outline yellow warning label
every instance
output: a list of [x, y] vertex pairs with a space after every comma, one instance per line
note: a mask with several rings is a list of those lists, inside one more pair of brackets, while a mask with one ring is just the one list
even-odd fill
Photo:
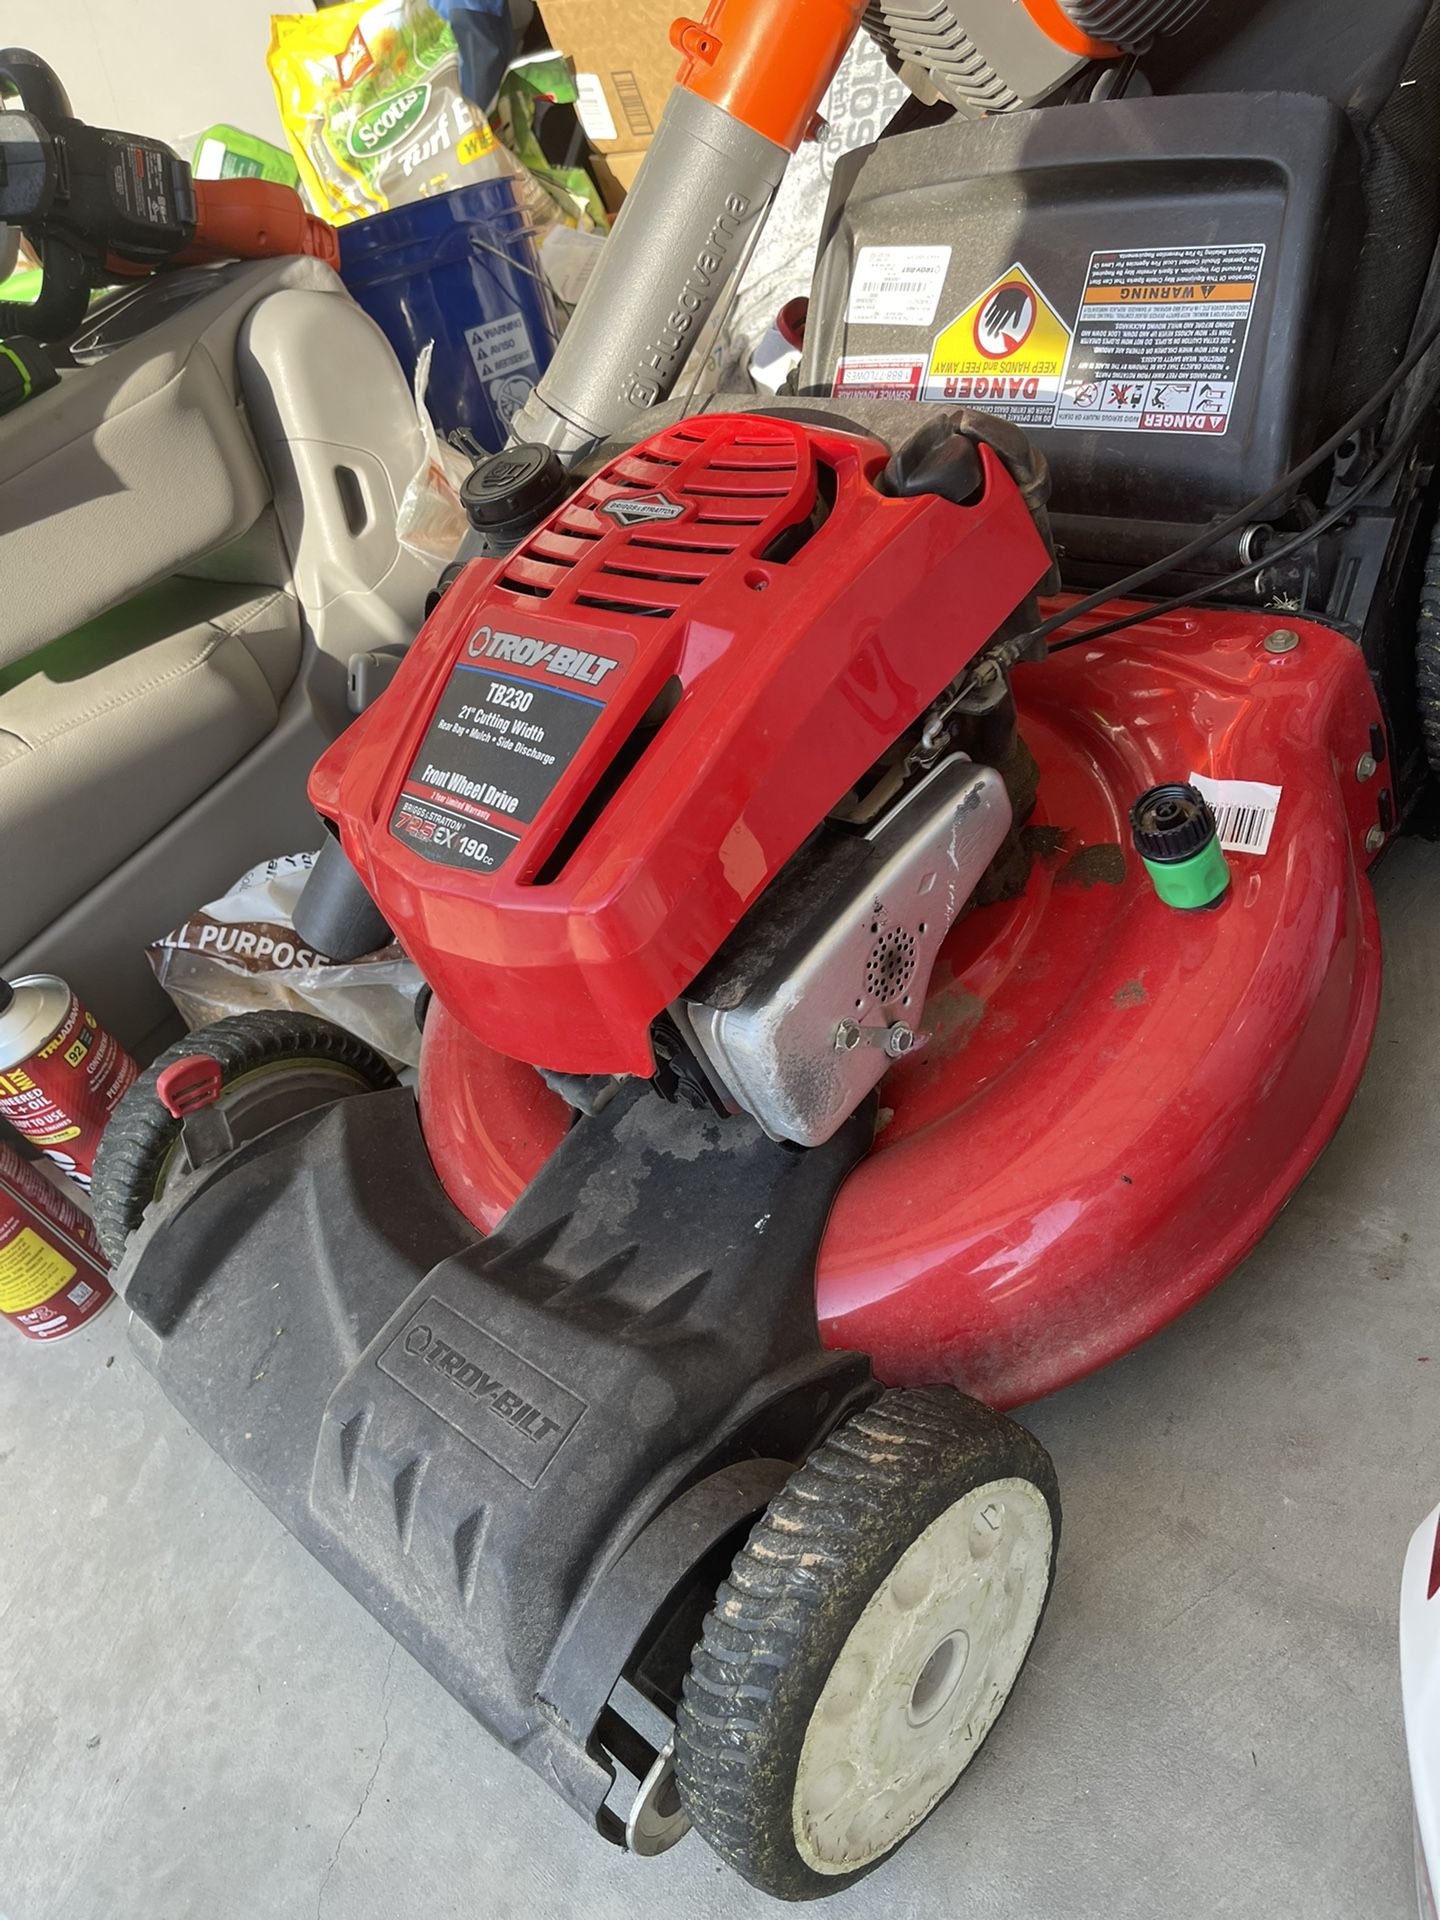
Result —
[[1027, 269], [1018, 262], [945, 327], [934, 341], [922, 397], [929, 402], [974, 406], [1027, 427], [1049, 426], [1053, 420], [1071, 340], [1070, 330]]
[[75, 1276], [77, 1268], [26, 1226], [7, 1244], [0, 1248], [0, 1312], [9, 1313], [23, 1312], [38, 1305], [63, 1289]]

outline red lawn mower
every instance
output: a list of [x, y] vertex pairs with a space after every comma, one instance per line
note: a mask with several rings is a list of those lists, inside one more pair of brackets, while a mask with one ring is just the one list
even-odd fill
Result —
[[1381, 951], [1367, 870], [1425, 785], [1421, 690], [1435, 666], [1424, 592], [1440, 319], [1434, 92], [1408, 83], [1440, 58], [1440, 8], [1175, 0], [1032, 0], [998, 9], [879, 0], [866, 16], [916, 95], [884, 137], [837, 168], [794, 394], [698, 409], [673, 396], [682, 370], [854, 31], [860, 8], [721, 1], [675, 30], [686, 71], [584, 303], [505, 451], [478, 462], [465, 491], [475, 539], [388, 686], [320, 762], [310, 791], [332, 834], [302, 904], [306, 940], [342, 958], [395, 934], [428, 980], [418, 1097], [338, 1029], [280, 1013], [227, 1020], [173, 1049], [126, 1099], [103, 1146], [94, 1195], [142, 1353], [172, 1400], [292, 1530], [468, 1708], [610, 1841], [656, 1853], [693, 1825], [751, 1882], [785, 1899], [832, 1893], [879, 1864], [951, 1790], [1003, 1709], [1041, 1620], [1054, 1574], [1060, 1503], [1045, 1451], [1002, 1411], [1071, 1383], [1161, 1329], [1225, 1276], [1262, 1235], [1332, 1133], [1358, 1084], [1377, 1017]]

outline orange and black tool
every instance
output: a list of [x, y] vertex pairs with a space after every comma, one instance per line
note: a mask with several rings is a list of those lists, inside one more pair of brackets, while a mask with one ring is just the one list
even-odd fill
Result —
[[0, 335], [19, 332], [39, 341], [61, 341], [82, 324], [93, 289], [175, 265], [303, 252], [338, 264], [338, 237], [331, 226], [308, 215], [293, 188], [265, 181], [196, 182], [187, 163], [161, 142], [116, 130], [92, 127], [74, 117], [64, 88], [48, 64], [26, 49], [0, 50], [0, 93], [18, 96], [19, 108], [0, 112], [0, 221], [19, 228], [42, 264], [42, 290], [33, 305], [0, 301]]

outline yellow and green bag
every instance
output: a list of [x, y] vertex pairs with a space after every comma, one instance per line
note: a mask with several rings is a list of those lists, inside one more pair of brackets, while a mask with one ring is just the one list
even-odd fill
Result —
[[289, 144], [313, 211], [340, 224], [513, 170], [484, 116], [461, 92], [458, 54], [451, 28], [422, 0], [352, 0], [314, 13], [273, 16], [268, 63]]

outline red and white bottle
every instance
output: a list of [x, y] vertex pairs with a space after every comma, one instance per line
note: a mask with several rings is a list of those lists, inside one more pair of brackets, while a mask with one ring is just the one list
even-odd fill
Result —
[[23, 1161], [10, 1145], [0, 1141], [0, 1314], [28, 1338], [43, 1341], [64, 1337], [94, 1317], [114, 1296], [107, 1277], [107, 1265], [93, 1226], [76, 1203], [47, 1178], [40, 1165]]
[[11, 983], [0, 980], [0, 1115], [20, 1134], [39, 1147], [76, 1183], [88, 1191], [100, 1138], [116, 1106], [137, 1075], [136, 1064], [58, 976], [33, 975]]

